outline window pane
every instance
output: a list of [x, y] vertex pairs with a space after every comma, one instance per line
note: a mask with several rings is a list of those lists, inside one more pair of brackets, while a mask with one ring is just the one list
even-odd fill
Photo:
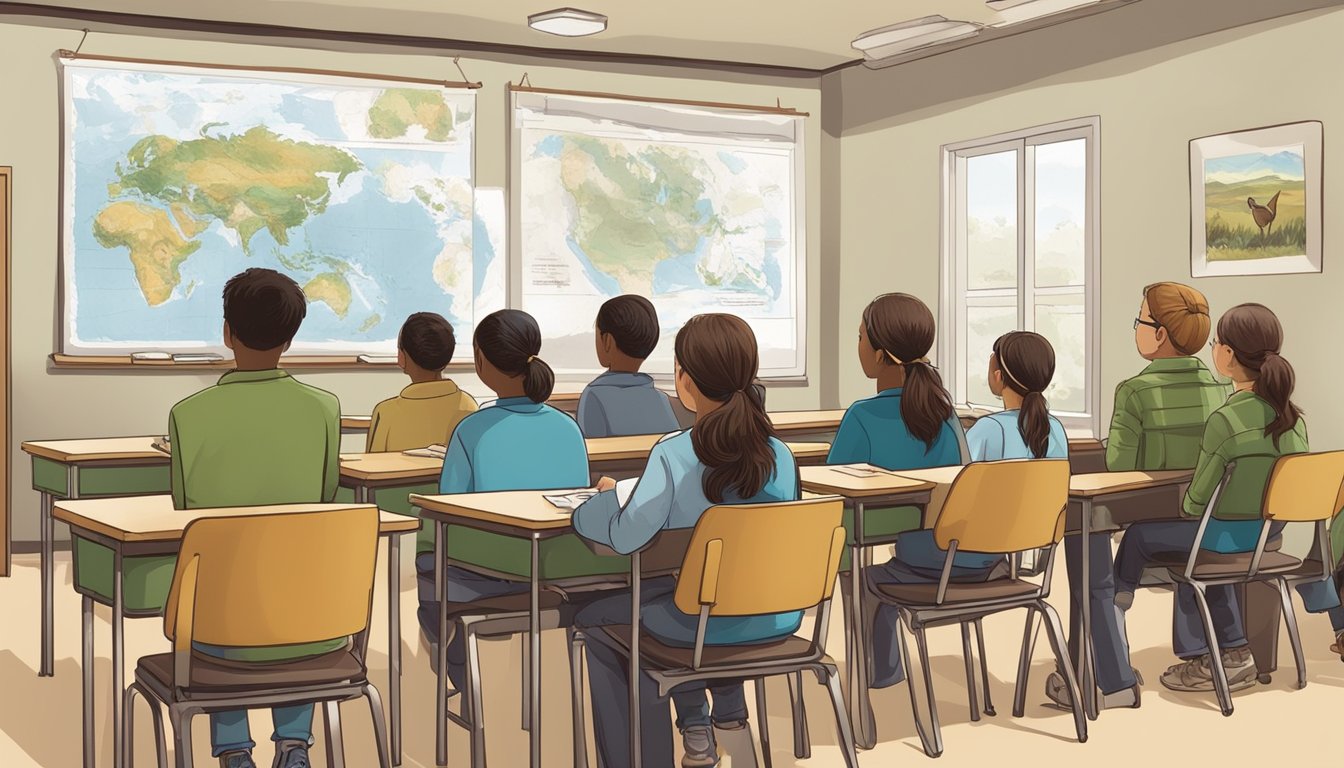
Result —
[[967, 307], [967, 334], [966, 355], [962, 361], [962, 369], [965, 373], [967, 402], [979, 405], [994, 405], [999, 401], [990, 391], [987, 379], [989, 358], [993, 350], [993, 343], [1002, 335], [1017, 328], [1017, 310], [1015, 304], [1011, 306]]
[[1037, 287], [1081, 286], [1084, 280], [1086, 187], [1086, 139], [1039, 145], [1035, 149], [1035, 283]]
[[971, 289], [1015, 288], [1017, 284], [1017, 150], [967, 158], [966, 165], [966, 200], [967, 286]]
[[1054, 349], [1056, 358], [1056, 371], [1051, 385], [1045, 393], [1052, 411], [1084, 412], [1086, 405], [1086, 337], [1083, 295], [1063, 296], [1052, 296], [1037, 303], [1035, 310], [1035, 330], [1049, 341]]

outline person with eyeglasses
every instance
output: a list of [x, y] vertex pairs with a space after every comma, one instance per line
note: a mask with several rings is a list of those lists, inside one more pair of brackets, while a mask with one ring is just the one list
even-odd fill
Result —
[[[1179, 283], [1165, 282], [1147, 285], [1133, 325], [1136, 350], [1148, 364], [1138, 375], [1118, 384], [1105, 455], [1109, 471], [1147, 471], [1193, 469], [1199, 460], [1201, 440], [1209, 417], [1225, 402], [1229, 394], [1227, 386], [1217, 380], [1197, 355], [1209, 338], [1211, 323], [1208, 300], [1198, 290]], [[1091, 632], [1096, 664], [1096, 682], [1105, 708], [1139, 707], [1140, 678], [1128, 663], [1129, 653], [1121, 623], [1114, 607], [1114, 576], [1110, 532], [1093, 533], [1088, 541], [1090, 566], [1087, 594], [1091, 604]], [[1178, 588], [1173, 625], [1173, 643], [1178, 655], [1197, 657], [1206, 651], [1192, 588]], [[1070, 651], [1077, 657], [1081, 627], [1081, 537], [1075, 534], [1065, 537], [1064, 546], [1070, 586]], [[1046, 695], [1060, 706], [1069, 706], [1072, 698], [1062, 675], [1056, 672], [1047, 677]], [[1150, 506], [1152, 499], [1137, 499], [1135, 504]]]

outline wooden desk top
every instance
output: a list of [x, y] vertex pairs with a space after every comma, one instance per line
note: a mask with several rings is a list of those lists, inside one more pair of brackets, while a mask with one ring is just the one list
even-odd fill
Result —
[[844, 409], [838, 410], [806, 411], [773, 412], [768, 414], [770, 419], [777, 430], [801, 431], [812, 430], [832, 430], [837, 429], [845, 413]]
[[340, 454], [340, 474], [344, 478], [366, 481], [381, 481], [437, 479], [441, 473], [444, 461], [438, 458], [409, 456], [399, 452], [387, 452], [385, 453], [366, 453]]
[[1084, 437], [1068, 437], [1068, 446], [1070, 453], [1100, 451], [1104, 451], [1105, 448], [1101, 441], [1094, 438]]
[[31, 455], [66, 464], [105, 462], [121, 462], [168, 463], [170, 456], [151, 447], [155, 436], [124, 437], [23, 442], [20, 449]]
[[1121, 493], [1183, 483], [1189, 481], [1193, 476], [1193, 471], [1187, 470], [1176, 471], [1126, 472], [1110, 472], [1074, 475], [1070, 479], [1070, 499], [1091, 499], [1111, 494]]
[[[370, 505], [336, 504], [277, 505], [245, 507], [181, 510], [174, 509], [171, 495], [159, 495], [122, 498], [108, 498], [57, 502], [52, 516], [78, 529], [100, 534], [119, 542], [160, 542], [180, 540], [187, 524], [196, 519], [250, 515], [278, 514], [363, 508]], [[380, 511], [380, 534], [409, 533], [419, 529], [420, 523], [416, 518]]]
[[371, 415], [341, 415], [341, 428], [344, 430], [360, 430], [367, 431], [371, 425]]
[[422, 509], [427, 519], [460, 518], [480, 521], [527, 531], [552, 531], [570, 528], [572, 511], [556, 507], [546, 500], [543, 496], [564, 494], [578, 489], [542, 491], [538, 490], [425, 496], [413, 493], [410, 498], [412, 504]]
[[[817, 493], [834, 494], [850, 498], [868, 498], [929, 491], [936, 487], [936, 483], [889, 472], [879, 469], [880, 474], [869, 477], [858, 477], [838, 471], [839, 466], [810, 466], [799, 468], [802, 486], [805, 491]], [[866, 464], [854, 464], [846, 466], [877, 469]]]

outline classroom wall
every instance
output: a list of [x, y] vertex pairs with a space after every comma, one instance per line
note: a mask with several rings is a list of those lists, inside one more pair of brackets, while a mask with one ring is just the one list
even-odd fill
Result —
[[[81, 34], [76, 30], [0, 23], [0, 155], [0, 164], [14, 166], [13, 299], [13, 386], [12, 503], [13, 537], [16, 542], [36, 541], [38, 495], [31, 490], [30, 464], [18, 447], [23, 440], [161, 433], [166, 429], [167, 410], [173, 403], [216, 380], [217, 374], [57, 371], [47, 362], [57, 343], [59, 112], [55, 49], [76, 47]], [[823, 313], [819, 305], [821, 214], [820, 89], [817, 79], [780, 78], [668, 67], [572, 63], [552, 67], [544, 60], [502, 55], [496, 58], [464, 58], [460, 63], [470, 78], [485, 83], [478, 93], [476, 171], [479, 186], [506, 186], [506, 82], [519, 80], [525, 71], [534, 86], [741, 103], [776, 104], [776, 100], [812, 114], [805, 133], [809, 317], [808, 384], [773, 387], [768, 399], [773, 409], [807, 409], [819, 407], [819, 329]], [[450, 58], [406, 52], [346, 52], [279, 45], [247, 45], [216, 40], [185, 40], [162, 37], [93, 33], [83, 47], [87, 53], [190, 61], [338, 69], [456, 80], [459, 76]], [[346, 413], [368, 413], [376, 401], [395, 394], [405, 382], [399, 372], [300, 373], [306, 381], [338, 394]], [[455, 376], [468, 391], [484, 394], [474, 376]]]
[[[1285, 355], [1298, 371], [1297, 401], [1306, 411], [1314, 449], [1344, 446], [1344, 401], [1337, 394], [1344, 364], [1337, 350], [1339, 322], [1333, 311], [1344, 292], [1344, 219], [1329, 215], [1344, 194], [1340, 142], [1344, 140], [1344, 100], [1338, 99], [1338, 73], [1344, 70], [1344, 10], [1314, 11], [1105, 59], [1122, 42], [1165, 32], [1125, 9], [1040, 33], [1011, 39], [882, 71], [850, 69], [823, 79], [824, 103], [841, 103], [839, 230], [839, 296], [840, 402], [872, 393], [851, 352], [862, 306], [876, 293], [900, 290], [920, 295], [937, 311], [939, 293], [941, 145], [1077, 117], [1100, 115], [1102, 280], [1101, 321], [1102, 430], [1109, 422], [1114, 386], [1143, 365], [1134, 351], [1132, 325], [1143, 285], [1164, 279], [1190, 282], [1209, 296], [1215, 316], [1240, 301], [1260, 301], [1278, 313], [1286, 329]], [[1201, 136], [1303, 120], [1321, 120], [1325, 128], [1324, 274], [1190, 279], [1188, 141]]]

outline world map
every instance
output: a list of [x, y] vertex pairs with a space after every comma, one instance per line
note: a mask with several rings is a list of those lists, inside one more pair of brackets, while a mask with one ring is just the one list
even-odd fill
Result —
[[64, 260], [67, 351], [212, 349], [221, 343], [221, 290], [229, 277], [249, 267], [270, 267], [294, 277], [310, 304], [292, 352], [339, 354], [393, 352], [400, 323], [414, 311], [435, 311], [451, 320], [460, 338], [469, 338], [476, 314], [503, 305], [502, 260], [488, 234], [499, 234], [503, 224], [476, 217], [473, 181], [474, 96], [445, 88], [286, 73], [239, 73], [179, 68], [155, 69], [81, 62], [66, 65], [66, 244]]
[[796, 352], [796, 265], [793, 238], [793, 156], [785, 151], [748, 151], [729, 142], [686, 142], [529, 128], [521, 133], [523, 307], [537, 315], [548, 341], [543, 349], [561, 369], [591, 369], [596, 363], [593, 347], [593, 316], [600, 301], [628, 292], [652, 299], [664, 331], [647, 369], [670, 373], [674, 332], [692, 316], [704, 312], [731, 312], [749, 320], [760, 344], [762, 369], [792, 367]]

